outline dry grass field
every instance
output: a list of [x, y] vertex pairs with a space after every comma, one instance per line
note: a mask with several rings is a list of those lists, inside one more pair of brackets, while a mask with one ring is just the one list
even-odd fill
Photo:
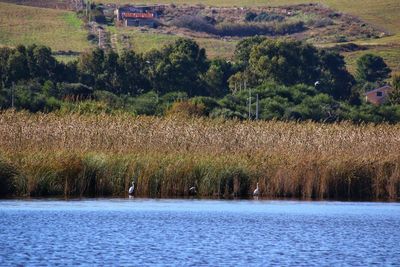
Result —
[[44, 8], [30, 7], [4, 3], [0, 2], [0, 45], [5, 46], [15, 46], [19, 44], [29, 45], [34, 43], [48, 46], [55, 50], [63, 50], [82, 51], [90, 47], [90, 45], [86, 38], [87, 32], [83, 27], [83, 22], [77, 18], [74, 12]]
[[71, 115], [14, 113], [9, 111], [0, 114], [0, 176], [3, 184], [9, 184], [10, 192], [20, 195], [124, 195], [132, 179], [138, 183], [138, 196], [166, 197], [187, 195], [187, 189], [194, 184], [198, 187], [200, 196], [215, 197], [248, 196], [259, 181], [263, 197], [292, 197], [308, 199], [386, 199], [397, 200], [400, 194], [400, 125], [375, 124], [354, 125], [349, 123], [329, 124], [266, 121], [261, 122], [212, 120], [203, 118], [186, 119], [171, 117], [146, 117], [95, 115], [91, 116]]

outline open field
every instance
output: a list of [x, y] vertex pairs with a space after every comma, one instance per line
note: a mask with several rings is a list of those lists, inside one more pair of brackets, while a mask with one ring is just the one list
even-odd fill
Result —
[[[150, 29], [149, 31], [143, 32], [135, 28], [112, 27], [108, 27], [108, 29], [112, 35], [116, 35], [117, 42], [116, 47], [119, 52], [124, 48], [131, 48], [138, 52], [147, 52], [153, 49], [158, 49], [164, 45], [171, 43], [180, 37], [177, 35], [158, 33]], [[199, 38], [193, 38], [199, 45], [201, 47], [206, 49], [207, 56], [211, 58], [232, 58], [237, 41], [226, 40], [210, 38]], [[128, 40], [122, 39], [124, 38], [128, 38]]]
[[397, 200], [400, 195], [400, 125], [355, 125], [348, 123], [332, 124], [271, 122], [227, 121], [198, 118], [187, 119], [170, 117], [166, 118], [98, 115], [94, 116], [16, 113], [8, 111], [0, 114], [0, 176], [3, 190], [19, 195], [124, 195], [132, 179], [138, 183], [138, 196], [166, 197], [187, 195], [187, 189], [194, 184], [198, 187], [200, 196], [217, 197], [248, 196], [259, 181], [263, 197], [287, 197], [325, 199], [386, 199]]
[[367, 50], [353, 52], [343, 53], [348, 68], [351, 73], [355, 73], [356, 66], [356, 62], [358, 58], [367, 53], [375, 54], [382, 57], [390, 68], [391, 68], [392, 72], [400, 72], [400, 45], [392, 46], [387, 45], [383, 46], [373, 47]]
[[63, 50], [82, 51], [90, 47], [90, 45], [86, 38], [88, 33], [82, 26], [84, 22], [77, 18], [74, 12], [53, 9], [30, 7], [4, 3], [0, 3], [0, 45], [5, 46], [15, 46], [19, 44], [29, 45], [34, 43], [48, 46], [55, 50]]

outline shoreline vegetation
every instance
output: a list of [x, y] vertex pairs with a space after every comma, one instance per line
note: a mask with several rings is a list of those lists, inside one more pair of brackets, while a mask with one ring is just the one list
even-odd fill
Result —
[[262, 198], [289, 198], [327, 200], [382, 200], [399, 201], [400, 191], [400, 125], [380, 124], [354, 124], [347, 122], [327, 124], [310, 122], [248, 121], [169, 116], [165, 117], [135, 116], [127, 114], [109, 115], [49, 114], [8, 111], [1, 111], [0, 116], [0, 196], [29, 197], [54, 196], [76, 197], [125, 196], [133, 179], [137, 185], [136, 197], [184, 197], [189, 195], [188, 188], [196, 185], [199, 197], [244, 198], [250, 196], [258, 181]]

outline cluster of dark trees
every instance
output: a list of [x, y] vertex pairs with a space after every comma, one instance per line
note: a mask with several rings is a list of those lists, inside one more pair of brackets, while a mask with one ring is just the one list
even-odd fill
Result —
[[[234, 62], [218, 59], [208, 60], [204, 51], [191, 39], [180, 39], [173, 43], [144, 54], [138, 54], [130, 50], [117, 54], [114, 50], [107, 51], [96, 49], [82, 54], [77, 60], [66, 63], [59, 62], [53, 57], [50, 48], [41, 46], [19, 46], [15, 48], [0, 48], [0, 105], [2, 109], [13, 107], [19, 109], [26, 109], [33, 112], [59, 110], [89, 112], [105, 112], [126, 111], [138, 114], [159, 115], [166, 114], [177, 101], [186, 105], [175, 105], [172, 110], [181, 112], [195, 110], [196, 116], [200, 114], [213, 117], [226, 117], [295, 120], [335, 121], [339, 120], [368, 121], [378, 122], [383, 121], [395, 122], [400, 120], [399, 94], [394, 93], [388, 105], [374, 106], [363, 102], [363, 91], [382, 85], [389, 78], [390, 70], [381, 58], [370, 54], [361, 57], [357, 63], [357, 72], [355, 78], [347, 71], [343, 57], [336, 52], [322, 49], [298, 41], [286, 40], [273, 40], [257, 36], [240, 41], [236, 48]], [[398, 88], [399, 80], [398, 76], [393, 77], [393, 87]]]

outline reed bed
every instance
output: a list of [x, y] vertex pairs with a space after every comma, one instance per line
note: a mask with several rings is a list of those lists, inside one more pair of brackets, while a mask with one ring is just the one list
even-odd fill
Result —
[[249, 197], [258, 181], [263, 197], [273, 198], [330, 199], [397, 200], [400, 194], [400, 125], [366, 124], [356, 125], [345, 122], [334, 124], [302, 122], [214, 120], [203, 118], [147, 117], [124, 115], [32, 114], [21, 112], [5, 111], [0, 114], [0, 195], [33, 196], [58, 195], [71, 196], [124, 196], [133, 179], [137, 184], [136, 195], [144, 197], [174, 197], [187, 196], [189, 187], [195, 185], [198, 189], [198, 195], [206, 197]]

